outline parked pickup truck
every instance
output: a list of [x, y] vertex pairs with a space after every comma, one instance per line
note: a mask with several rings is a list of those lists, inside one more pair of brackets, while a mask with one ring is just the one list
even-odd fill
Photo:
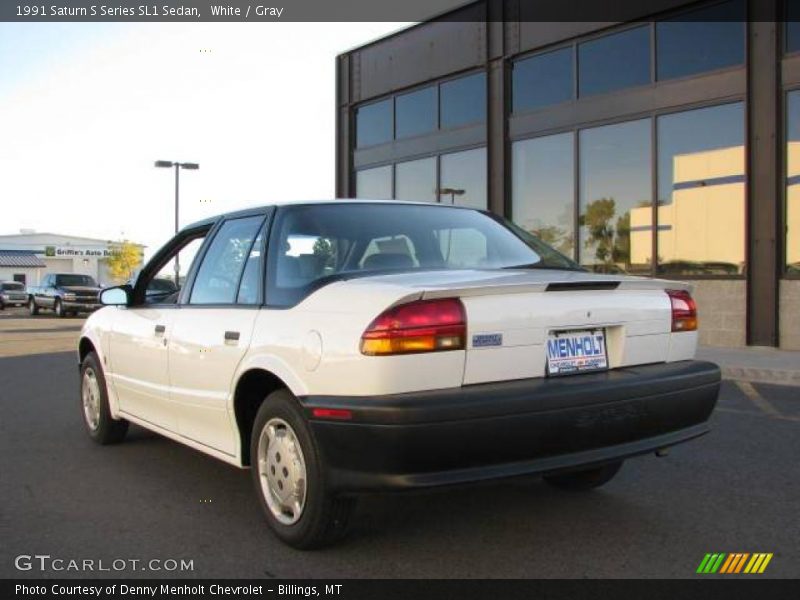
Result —
[[101, 290], [96, 281], [90, 275], [74, 274], [69, 273], [63, 274], [56, 273], [45, 275], [41, 286], [28, 288], [28, 302], [30, 314], [35, 315], [42, 309], [51, 309], [60, 317], [83, 312], [91, 312], [100, 307], [98, 300], [98, 295]]

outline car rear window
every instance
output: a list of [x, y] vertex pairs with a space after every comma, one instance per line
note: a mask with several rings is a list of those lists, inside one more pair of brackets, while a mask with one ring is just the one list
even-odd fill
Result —
[[574, 262], [512, 224], [483, 211], [438, 205], [363, 203], [333, 203], [313, 205], [283, 206], [279, 212], [270, 241], [267, 296], [269, 305], [288, 306], [295, 304], [313, 290], [335, 279], [413, 270], [524, 268], [581, 269]]

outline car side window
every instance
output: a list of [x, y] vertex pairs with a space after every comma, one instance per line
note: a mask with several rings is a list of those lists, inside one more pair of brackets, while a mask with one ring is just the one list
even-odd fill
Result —
[[251, 252], [251, 248], [263, 221], [263, 215], [229, 220], [220, 227], [203, 258], [194, 281], [188, 304], [233, 304], [236, 299], [240, 277]]
[[263, 250], [264, 232], [263, 227], [251, 247], [242, 275], [237, 297], [237, 304], [253, 305], [258, 303], [259, 299], [260, 280]]

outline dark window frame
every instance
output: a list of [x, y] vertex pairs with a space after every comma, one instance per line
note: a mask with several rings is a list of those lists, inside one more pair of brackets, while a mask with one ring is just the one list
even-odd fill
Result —
[[[399, 140], [410, 140], [471, 127], [488, 122], [488, 69], [484, 66], [462, 71], [395, 90], [377, 97], [352, 105], [350, 110], [353, 127], [353, 137], [351, 151], [373, 148], [393, 143]], [[483, 120], [473, 121], [451, 127], [443, 128], [441, 122], [441, 85], [478, 74], [485, 74], [485, 92], [487, 96], [486, 108]], [[417, 92], [429, 87], [435, 88], [436, 98], [436, 125], [434, 129], [424, 133], [397, 138], [397, 110], [396, 105], [398, 97]], [[390, 100], [391, 112], [391, 138], [387, 141], [374, 144], [358, 145], [358, 111], [362, 108], [382, 102]], [[360, 167], [360, 169], [372, 167]]]
[[[672, 19], [681, 15], [723, 4], [730, 0], [712, 0], [690, 7], [679, 7], [665, 12], [649, 20], [629, 22], [560, 41], [515, 55], [508, 60], [511, 71], [508, 116], [526, 115], [573, 103], [590, 102], [597, 98], [627, 93], [633, 90], [649, 87], [656, 88], [676, 82], [736, 71], [746, 67], [749, 40], [747, 22], [743, 28], [743, 48], [744, 58], [742, 63], [673, 78], [658, 80], [657, 75], [658, 62], [657, 51], [657, 23], [663, 21]], [[650, 56], [650, 79], [647, 83], [581, 97], [579, 93], [579, 65], [578, 48], [580, 44], [640, 27], [648, 25], [650, 32], [649, 52]], [[573, 93], [570, 99], [556, 104], [519, 110], [513, 110], [512, 100], [513, 96], [513, 68], [516, 62], [563, 49], [572, 46], [573, 62]], [[799, 50], [786, 55], [791, 56], [800, 55]], [[784, 27], [783, 36], [789, 38]], [[785, 49], [788, 38], [782, 45]]]

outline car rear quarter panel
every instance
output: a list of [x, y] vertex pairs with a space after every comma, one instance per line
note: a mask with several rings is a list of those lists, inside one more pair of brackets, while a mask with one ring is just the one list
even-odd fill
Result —
[[284, 309], [262, 308], [257, 318], [250, 348], [239, 369], [240, 375], [254, 367], [268, 370], [284, 381], [291, 391], [298, 396], [320, 394], [363, 396], [441, 389], [460, 386], [463, 379], [465, 351], [457, 351], [382, 357], [366, 356], [360, 353], [360, 337], [373, 319], [389, 306], [418, 298], [420, 293], [409, 294], [408, 288], [393, 285], [353, 286], [333, 284], [318, 291], [296, 306]]

